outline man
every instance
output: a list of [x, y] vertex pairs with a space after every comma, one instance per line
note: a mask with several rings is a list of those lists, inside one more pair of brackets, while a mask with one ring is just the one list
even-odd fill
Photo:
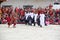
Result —
[[28, 22], [28, 19], [29, 13], [27, 10], [25, 13], [25, 24], [29, 23]]
[[38, 13], [37, 15], [37, 13], [34, 13], [34, 27], [37, 22]]
[[33, 22], [34, 24], [34, 15], [33, 11], [30, 11], [29, 16], [29, 23], [31, 26]]
[[11, 17], [11, 23], [13, 23], [13, 28], [17, 27], [15, 26], [17, 22], [18, 16], [17, 18], [18, 15], [14, 12], [12, 12]]
[[44, 26], [45, 26], [45, 14], [42, 12], [41, 11], [40, 18], [40, 23], [41, 27]]

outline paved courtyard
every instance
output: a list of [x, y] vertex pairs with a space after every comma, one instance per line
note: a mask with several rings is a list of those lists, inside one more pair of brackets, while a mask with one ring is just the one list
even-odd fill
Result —
[[42, 27], [42, 28], [38, 26], [30, 26], [22, 24], [18, 24], [17, 23], [16, 28], [14, 28], [10, 27], [12, 28], [8, 28], [6, 24], [1, 24], [0, 27], [0, 40], [60, 40], [60, 25], [51, 25]]

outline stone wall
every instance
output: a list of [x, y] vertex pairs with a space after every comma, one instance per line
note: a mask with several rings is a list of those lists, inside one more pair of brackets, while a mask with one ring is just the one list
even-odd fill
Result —
[[49, 1], [45, 0], [17, 0], [19, 1], [15, 0], [9, 0], [7, 1], [2, 3], [1, 6], [4, 5], [12, 5], [14, 7], [19, 7], [23, 8], [23, 5], [33, 5], [34, 8], [41, 7], [45, 7], [49, 5], [50, 3], [54, 3], [53, 2], [52, 0]]

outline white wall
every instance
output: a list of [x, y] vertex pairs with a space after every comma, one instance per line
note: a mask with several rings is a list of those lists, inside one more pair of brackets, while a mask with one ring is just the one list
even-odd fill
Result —
[[21, 7], [22, 9], [23, 5], [33, 5], [34, 8], [41, 7], [39, 6], [43, 7], [48, 6], [51, 2], [52, 4], [52, 1], [48, 1], [44, 0], [46, 1], [40, 0], [9, 0], [7, 1], [2, 3], [1, 5], [13, 5], [13, 7]]

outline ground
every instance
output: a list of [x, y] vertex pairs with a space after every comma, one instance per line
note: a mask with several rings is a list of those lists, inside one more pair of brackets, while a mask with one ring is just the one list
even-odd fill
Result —
[[42, 27], [42, 28], [38, 26], [30, 26], [22, 24], [18, 24], [17, 23], [16, 28], [11, 28], [13, 27], [9, 28], [8, 28], [6, 24], [0, 24], [0, 40], [60, 40], [60, 25], [51, 25]]

